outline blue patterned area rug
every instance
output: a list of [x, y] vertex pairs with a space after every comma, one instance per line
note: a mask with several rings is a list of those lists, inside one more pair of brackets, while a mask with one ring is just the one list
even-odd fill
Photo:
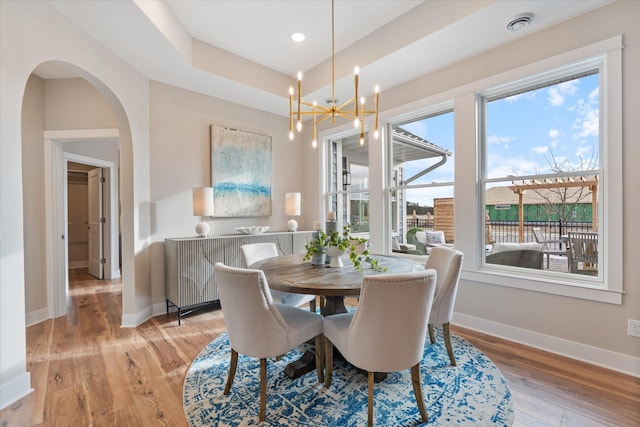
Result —
[[[375, 385], [374, 424], [378, 426], [511, 426], [514, 417], [511, 393], [500, 371], [483, 353], [460, 337], [452, 335], [452, 342], [458, 366], [450, 366], [440, 330], [436, 329], [439, 338], [433, 346], [427, 337], [421, 368], [423, 391], [429, 422], [422, 424], [411, 384], [410, 370], [389, 374], [385, 380]], [[332, 384], [329, 389], [318, 383], [315, 370], [293, 381], [284, 374], [284, 366], [302, 355], [305, 346], [290, 352], [278, 362], [270, 358], [267, 363], [268, 375], [266, 420], [262, 425], [285, 426], [363, 426], [367, 424], [367, 378], [345, 362], [335, 359]], [[228, 373], [230, 352], [227, 334], [222, 334], [202, 350], [188, 371], [184, 385], [184, 411], [190, 426], [243, 426], [258, 425], [259, 397], [259, 360], [240, 355], [235, 379], [230, 393], [224, 397], [223, 392]]]

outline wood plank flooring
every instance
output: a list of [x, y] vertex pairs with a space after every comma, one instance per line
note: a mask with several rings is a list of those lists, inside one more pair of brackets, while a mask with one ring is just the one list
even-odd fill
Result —
[[[175, 315], [154, 317], [136, 329], [121, 328], [121, 284], [116, 282], [94, 280], [85, 270], [70, 270], [70, 303], [67, 316], [43, 322], [27, 328], [27, 360], [34, 392], [0, 412], [0, 426], [186, 426], [182, 405], [183, 380], [191, 362], [204, 346], [225, 330], [221, 311], [204, 310], [183, 318], [182, 325], [178, 326]], [[502, 371], [513, 394], [516, 413], [514, 426], [612, 426], [640, 426], [640, 379], [628, 376], [465, 329], [454, 327], [453, 332], [462, 336], [484, 352]]]

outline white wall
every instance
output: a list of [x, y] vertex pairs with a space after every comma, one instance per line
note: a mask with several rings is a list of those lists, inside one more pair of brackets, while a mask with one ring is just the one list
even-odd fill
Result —
[[40, 63], [50, 60], [59, 60], [76, 66], [78, 74], [96, 86], [113, 111], [120, 132], [123, 224], [123, 320], [134, 324], [150, 314], [151, 289], [148, 252], [150, 232], [149, 203], [149, 140], [148, 81], [133, 69], [86, 35], [44, 2], [3, 2], [0, 6], [0, 160], [1, 177], [0, 186], [0, 408], [30, 391], [29, 376], [26, 368], [25, 333], [25, 260], [23, 226], [22, 144], [21, 122], [23, 97], [27, 82], [32, 72]]

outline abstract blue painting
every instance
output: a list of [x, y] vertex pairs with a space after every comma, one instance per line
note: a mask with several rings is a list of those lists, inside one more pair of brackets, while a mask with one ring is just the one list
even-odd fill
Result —
[[214, 196], [214, 217], [257, 217], [270, 216], [272, 212], [271, 199], [271, 137], [229, 128], [215, 126], [211, 126], [212, 181]]

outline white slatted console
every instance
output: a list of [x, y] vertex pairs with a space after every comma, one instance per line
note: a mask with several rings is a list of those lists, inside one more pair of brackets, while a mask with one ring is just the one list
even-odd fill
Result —
[[222, 262], [230, 266], [241, 267], [241, 254], [240, 247], [245, 244], [261, 242], [275, 242], [282, 254], [304, 253], [304, 244], [312, 238], [312, 232], [277, 232], [254, 235], [239, 235], [219, 236], [204, 238], [177, 238], [165, 239], [165, 290], [168, 314], [171, 307], [175, 307], [177, 311], [179, 324], [183, 315], [203, 306], [213, 304], [219, 305], [219, 298], [215, 282], [213, 265], [217, 262]]

